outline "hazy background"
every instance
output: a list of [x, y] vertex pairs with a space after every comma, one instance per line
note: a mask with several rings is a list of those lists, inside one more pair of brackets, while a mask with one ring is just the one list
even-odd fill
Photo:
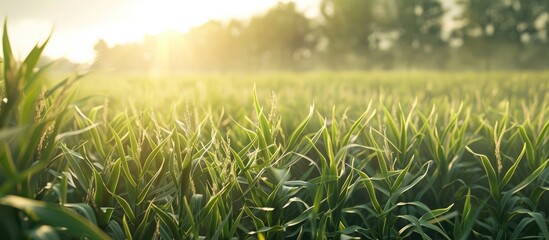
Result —
[[[141, 41], [145, 34], [156, 34], [166, 31], [173, 31], [186, 32], [192, 27], [206, 23], [210, 19], [226, 20], [232, 18], [245, 19], [256, 13], [264, 12], [277, 3], [277, 0], [234, 0], [230, 1], [210, 0], [193, 1], [183, 0], [44, 0], [2, 0], [0, 4], [0, 17], [8, 16], [10, 31], [15, 47], [21, 51], [25, 51], [41, 40], [45, 39], [54, 28], [53, 40], [48, 47], [45, 54], [54, 57], [66, 57], [75, 62], [93, 62], [95, 54], [93, 48], [94, 44], [100, 39], [104, 39], [108, 44], [114, 44]], [[310, 16], [318, 15], [318, 6], [319, 0], [300, 0], [297, 4], [300, 10], [305, 12]]]
[[547, 68], [548, 52], [549, 1], [543, 0], [300, 0], [296, 1], [254, 0], [221, 1], [129, 0], [52, 0], [47, 1], [9, 0], [0, 2], [0, 14], [8, 16], [10, 33], [20, 56], [39, 40], [43, 40], [53, 28], [53, 38], [45, 54], [55, 58], [65, 57], [74, 62], [84, 63], [95, 69], [129, 71], [175, 72], [188, 71], [284, 71], [368, 69], [506, 70]]

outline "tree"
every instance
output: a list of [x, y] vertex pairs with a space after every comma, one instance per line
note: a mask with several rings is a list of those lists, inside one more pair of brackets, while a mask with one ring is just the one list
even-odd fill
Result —
[[[547, 29], [549, 14], [549, 1], [543, 0], [516, 0], [511, 3], [512, 11], [509, 11], [515, 27], [510, 31], [518, 36], [514, 41], [518, 47], [516, 54], [517, 60], [517, 67], [524, 69], [529, 68], [545, 67], [545, 62], [547, 59], [548, 52], [547, 43]], [[546, 24], [542, 24], [544, 20]]]
[[123, 70], [147, 69], [150, 65], [147, 58], [142, 45], [138, 43], [119, 44], [109, 48], [105, 41], [99, 40], [96, 44], [94, 48], [96, 52], [96, 58], [93, 67], [96, 68]]
[[231, 28], [218, 21], [214, 21], [212, 20], [198, 27], [192, 28], [186, 35], [186, 47], [190, 59], [189, 64], [191, 68], [206, 70], [219, 70], [228, 68], [235, 59], [236, 48], [234, 38], [236, 37], [231, 34], [230, 29], [238, 25], [234, 20], [232, 23]]
[[[507, 1], [499, 0], [463, 0], [459, 2], [464, 9], [464, 13], [461, 17], [464, 24], [463, 28], [458, 29], [457, 34], [464, 39], [466, 49], [470, 50], [476, 55], [481, 55], [484, 62], [485, 69], [490, 70], [493, 66], [493, 60], [496, 56], [499, 59], [509, 59], [509, 65], [521, 65], [521, 63], [529, 62], [529, 60], [521, 59], [521, 53], [529, 46], [543, 42], [542, 32], [545, 31], [546, 27], [538, 27], [536, 23], [542, 16], [548, 12], [549, 3], [544, 0], [511, 0]], [[506, 55], [501, 55], [503, 51]]]
[[250, 60], [249, 64], [261, 69], [269, 68], [282, 69], [290, 69], [299, 67], [300, 63], [307, 58], [315, 45], [315, 39], [312, 30], [311, 21], [302, 13], [297, 10], [294, 2], [287, 3], [279, 3], [265, 14], [260, 16], [253, 17], [244, 32], [242, 37], [246, 47], [246, 53]]
[[[358, 56], [359, 59], [364, 59], [370, 49], [370, 44], [369, 39], [375, 28], [374, 24], [376, 20], [375, 14], [377, 2], [376, 0], [322, 0], [320, 8], [323, 18], [323, 22], [322, 31], [328, 43], [325, 50], [328, 58], [328, 64], [333, 67], [339, 68], [345, 65], [349, 65], [352, 58]], [[381, 10], [379, 7], [377, 10]]]
[[444, 14], [443, 6], [439, 0], [396, 0], [397, 24], [398, 38], [396, 46], [399, 54], [398, 59], [404, 59], [406, 67], [409, 68], [420, 59], [422, 63], [431, 62], [438, 62], [440, 68], [445, 62], [438, 57], [443, 55], [446, 45], [442, 38], [442, 18]]
[[105, 68], [109, 66], [110, 65], [109, 60], [108, 51], [109, 53], [109, 48], [106, 42], [102, 39], [100, 39], [94, 46], [95, 53], [95, 57], [94, 62], [92, 66], [94, 68]]

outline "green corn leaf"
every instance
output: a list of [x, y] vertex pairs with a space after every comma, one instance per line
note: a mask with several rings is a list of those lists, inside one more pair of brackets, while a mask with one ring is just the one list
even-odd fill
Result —
[[17, 169], [14, 163], [14, 160], [10, 149], [8, 144], [1, 144], [0, 148], [4, 149], [3, 150], [0, 154], [0, 173], [5, 174], [5, 176], [9, 179], [13, 179], [15, 178], [17, 173]]
[[457, 223], [454, 230], [454, 237], [455, 239], [464, 240], [469, 239], [469, 235], [471, 234], [473, 226], [475, 225], [475, 216], [471, 203], [471, 190], [469, 189], [465, 199], [465, 201], [461, 216], [461, 219], [457, 219], [460, 220], [458, 225]]
[[78, 74], [76, 75], [72, 75], [66, 78], [62, 81], [61, 81], [46, 91], [44, 95], [47, 98], [51, 96], [56, 92], [66, 87], [71, 83], [75, 82], [83, 78], [86, 75]]
[[33, 78], [33, 73], [45, 47], [49, 41], [51, 37], [51, 34], [44, 42], [41, 46], [37, 45], [35, 46], [27, 56], [23, 62], [21, 67], [19, 70], [18, 77], [25, 79], [26, 81], [24, 90], [27, 91], [31, 86], [34, 82], [30, 81], [32, 80], [36, 80], [36, 78]]
[[533, 218], [525, 218], [521, 220], [518, 225], [514, 228], [511, 236], [510, 239], [519, 239], [519, 237], [523, 232], [524, 228], [531, 223], [535, 221], [534, 220]]
[[152, 233], [153, 235], [152, 229], [155, 228], [156, 222], [152, 220], [151, 219], [151, 214], [154, 214], [153, 201], [151, 201], [146, 207], [144, 213], [144, 215], [143, 212], [138, 212], [143, 215], [142, 216], [137, 220], [139, 220], [137, 228], [134, 231], [134, 238], [152, 238]]
[[260, 229], [266, 226], [264, 224], [262, 219], [261, 219], [254, 215], [250, 208], [246, 207], [244, 207], [244, 209], [247, 215], [248, 218], [249, 216], [252, 220], [254, 225], [254, 228], [259, 229]]
[[307, 126], [311, 119], [314, 111], [314, 106], [313, 104], [310, 108], [309, 112], [305, 119], [302, 120], [302, 121], [291, 134], [288, 141], [287, 148], [289, 150], [293, 150], [294, 146], [297, 142], [299, 138]]
[[[93, 142], [99, 154], [102, 158], [105, 158], [106, 156], [105, 152], [103, 148], [103, 142], [104, 142], [101, 136], [97, 127], [90, 129], [90, 131], [92, 135], [92, 138]], [[74, 107], [78, 115], [83, 119], [88, 122], [89, 125], [94, 125], [95, 123], [90, 119], [82, 113], [82, 111], [76, 106]]]
[[[101, 226], [109, 225], [112, 222], [111, 219], [115, 209], [114, 207], [100, 207], [98, 213], [97, 212], [98, 218], [98, 225]], [[119, 223], [113, 222], [117, 225], [118, 229], [120, 226], [117, 224]]]
[[526, 145], [525, 143], [521, 152], [517, 158], [514, 163], [509, 169], [504, 176], [500, 183], [500, 186], [504, 187], [503, 186], [507, 185], [514, 174], [526, 151]]
[[[226, 215], [218, 226], [216, 226], [216, 230], [213, 235], [212, 238], [213, 239], [219, 239], [222, 235], [223, 231], [228, 223], [230, 219], [232, 216], [232, 208], [230, 208]], [[228, 236], [224, 236], [225, 238]]]
[[134, 223], [136, 222], [136, 218], [134, 212], [128, 203], [125, 199], [117, 195], [113, 195], [113, 196], [117, 201], [122, 208], [125, 215], [126, 216], [128, 217], [130, 222]]
[[498, 182], [496, 173], [489, 160], [485, 155], [475, 153], [468, 147], [465, 148], [471, 153], [480, 158], [482, 164], [487, 175], [490, 189], [493, 198], [497, 201], [500, 199], [500, 190]]
[[130, 143], [130, 147], [131, 149], [130, 153], [139, 170], [139, 172], [142, 172], [141, 159], [139, 148], [140, 147], [138, 142], [134, 128], [131, 124], [130, 117], [126, 117], [126, 124], [128, 131]]
[[105, 186], [102, 178], [98, 172], [94, 169], [93, 170], [94, 177], [95, 195], [95, 203], [101, 206], [103, 206], [103, 201], [105, 194]]
[[383, 175], [387, 175], [389, 170], [388, 166], [387, 165], [387, 161], [383, 153], [383, 152], [375, 140], [375, 139], [371, 130], [369, 133], [370, 140], [372, 141], [373, 147], [375, 150], [376, 155], [377, 157], [377, 161], [380, 167], [381, 172]]
[[113, 163], [113, 166], [109, 175], [108, 181], [107, 184], [107, 189], [108, 189], [110, 193], [114, 194], [116, 191], [118, 185], [121, 169], [121, 160], [119, 159]]
[[536, 162], [535, 153], [534, 147], [528, 135], [524, 126], [519, 126], [519, 132], [523, 141], [524, 141], [526, 148], [526, 154], [528, 162], [532, 168], [533, 167], [536, 166]]
[[414, 157], [413, 155], [408, 164], [399, 174], [397, 178], [393, 184], [391, 188], [391, 192], [395, 192], [401, 185], [412, 164], [414, 159]]
[[163, 169], [164, 161], [162, 161], [162, 163], [160, 167], [158, 169], [155, 174], [148, 182], [140, 191], [137, 199], [136, 204], [139, 205], [143, 202], [148, 195], [150, 189], [153, 185], [153, 184], [161, 173], [163, 173]]
[[549, 191], [549, 187], [538, 187], [531, 193], [530, 198], [534, 203], [539, 203], [540, 199], [542, 196], [544, 192]]
[[[143, 166], [143, 172], [140, 174], [144, 174], [147, 170], [148, 171], [153, 162], [158, 154], [162, 149], [167, 142], [171, 139], [171, 135], [174, 133], [172, 131], [170, 134], [155, 147], [147, 157]], [[139, 177], [141, 178], [144, 176], [142, 175]]]
[[[527, 215], [536, 222], [542, 235], [544, 239], [549, 239], [549, 228], [544, 217], [544, 215], [540, 214], [542, 213], [529, 211], [530, 210], [518, 209], [520, 210], [516, 210], [512, 213], [520, 214], [524, 214]], [[517, 235], [520, 234], [520, 230], [517, 234]]]
[[423, 215], [420, 219], [422, 221], [429, 221], [438, 217], [449, 212], [450, 210], [454, 205], [455, 204], [451, 204], [451, 205], [445, 208], [435, 209], [429, 211]]
[[8, 35], [7, 26], [7, 20], [5, 20], [3, 31], [3, 36], [2, 41], [4, 61], [4, 72], [3, 70], [4, 78], [4, 83], [5, 91], [7, 95], [8, 102], [0, 109], [0, 128], [4, 128], [8, 120], [8, 117], [12, 115], [12, 110], [19, 100], [20, 90], [20, 84], [16, 74], [17, 69], [16, 62], [13, 56], [11, 45]]
[[383, 107], [383, 111], [385, 115], [386, 121], [388, 123], [391, 130], [397, 142], [399, 142], [401, 141], [398, 128], [394, 119], [389, 111], [386, 107]]
[[404, 114], [401, 106], [399, 103], [399, 113], [400, 111], [399, 118], [399, 123], [400, 127], [399, 132], [399, 149], [401, 149], [402, 154], [403, 154], [407, 153], [405, 151], [408, 144], [408, 132], [407, 130], [409, 121]]
[[536, 146], [540, 146], [543, 142], [545, 138], [545, 137], [549, 131], [549, 121], [547, 121], [540, 132], [536, 140], [535, 144]]
[[405, 233], [407, 229], [412, 228], [411, 231], [415, 232], [421, 235], [423, 239], [431, 239], [429, 235], [427, 235], [423, 229], [426, 228], [430, 230], [434, 230], [446, 239], [451, 239], [444, 231], [444, 230], [437, 226], [426, 221], [420, 220], [422, 219], [418, 219], [414, 216], [408, 215], [399, 215], [398, 218], [401, 218], [406, 220], [410, 222], [410, 223], [399, 230], [399, 234]]
[[548, 159], [544, 162], [535, 170], [527, 177], [521, 182], [516, 186], [509, 191], [512, 194], [514, 194], [526, 187], [533, 181], [544, 171], [546, 167], [549, 162], [549, 159]]
[[425, 172], [417, 177], [409, 184], [403, 187], [401, 187], [397, 188], [395, 192], [391, 195], [387, 204], [395, 203], [400, 195], [409, 190], [415, 186], [423, 179], [426, 177], [429, 171], [432, 161], [428, 161], [421, 167], [420, 171], [420, 173], [423, 168], [425, 168]]
[[362, 180], [365, 186], [370, 197], [370, 200], [374, 208], [378, 214], [381, 214], [383, 211], [380, 204], [379, 203], [377, 197], [376, 198], [375, 188], [369, 176], [365, 173], [361, 171], [358, 171], [359, 175], [361, 176], [361, 180]]
[[[106, 232], [116, 240], [123, 240], [127, 238], [124, 236], [124, 232], [118, 222], [114, 221], [110, 221], [107, 226], [107, 228]], [[131, 239], [131, 236], [130, 238], [127, 239]]]
[[313, 207], [313, 212], [314, 214], [318, 214], [320, 212], [321, 204], [322, 201], [324, 196], [324, 188], [320, 185], [318, 185], [314, 196]]
[[367, 108], [367, 110], [362, 113], [355, 121], [344, 136], [341, 142], [342, 146], [349, 144], [351, 139], [352, 135], [357, 133], [357, 132], [362, 130], [365, 126], [365, 123], [369, 122], [374, 116], [375, 115], [375, 111], [365, 120], [364, 120], [370, 111], [370, 110], [372, 103], [370, 102]]
[[[232, 226], [229, 233], [229, 236], [235, 236], [237, 230], [240, 225], [241, 220], [245, 212], [244, 210], [241, 210], [239, 214], [236, 219], [232, 222], [231, 223]], [[229, 216], [228, 214], [227, 216]]]
[[66, 229], [65, 231], [72, 236], [76, 237], [85, 236], [91, 239], [110, 239], [110, 237], [104, 233], [96, 226], [81, 216], [64, 210], [58, 206], [43, 202], [11, 195], [0, 198], [0, 205], [9, 206], [24, 212], [32, 219], [56, 227], [61, 227]]
[[97, 220], [95, 214], [93, 210], [88, 204], [80, 203], [73, 203], [69, 204], [66, 204], [65, 206], [70, 209], [74, 210], [87, 219], [92, 223], [95, 225], [97, 225]]
[[90, 186], [89, 181], [92, 177], [90, 173], [89, 169], [85, 168], [88, 166], [86, 164], [82, 164], [83, 160], [83, 158], [81, 155], [70, 149], [64, 144], [61, 145], [61, 146], [68, 162], [71, 167], [72, 173], [73, 173], [83, 189], [87, 189]]
[[122, 170], [124, 174], [126, 177], [125, 179], [131, 184], [132, 188], [136, 188], [137, 184], [133, 178], [132, 174], [130, 171], [129, 167], [128, 162], [124, 148], [124, 145], [123, 145], [121, 140], [117, 133], [112, 126], [109, 126], [113, 135], [116, 144], [116, 148], [118, 151], [121, 162]]
[[122, 224], [124, 232], [125, 238], [129, 240], [131, 240], [133, 239], [131, 231], [130, 231], [128, 223], [126, 219], [126, 215], [123, 215], [122, 218]]
[[265, 146], [271, 145], [272, 135], [270, 127], [270, 125], [267, 118], [262, 110], [262, 108], [259, 102], [256, 91], [254, 90], [253, 96], [254, 104], [259, 123], [260, 128], [262, 135], [261, 133], [262, 138], [266, 141]]
[[[399, 215], [398, 217], [406, 220], [411, 223], [403, 227], [399, 230], [399, 234], [401, 235], [407, 231], [409, 228], [413, 232], [415, 232], [419, 234], [422, 238], [422, 239], [426, 239], [430, 240], [431, 239], [423, 230], [422, 224], [420, 220], [413, 216], [409, 215]], [[408, 235], [404, 235], [404, 237], [409, 236], [409, 233]]]
[[312, 208], [309, 208], [304, 211], [298, 216], [293, 219], [292, 219], [284, 224], [284, 228], [286, 228], [294, 226], [302, 223], [310, 218], [311, 214]]

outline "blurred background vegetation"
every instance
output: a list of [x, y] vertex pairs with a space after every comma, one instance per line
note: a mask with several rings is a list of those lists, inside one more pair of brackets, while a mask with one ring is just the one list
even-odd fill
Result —
[[92, 66], [95, 69], [171, 72], [178, 71], [256, 71], [355, 70], [416, 69], [439, 70], [515, 70], [546, 69], [549, 56], [548, 32], [549, 20], [549, 1], [545, 0], [357, 0], [322, 0], [319, 6], [321, 14], [313, 18], [298, 10], [294, 2], [280, 2], [268, 11], [244, 20], [235, 19], [224, 21], [212, 20], [185, 33], [175, 32], [166, 32], [156, 35], [146, 35], [142, 41], [111, 46], [101, 39], [95, 44], [96, 58]]

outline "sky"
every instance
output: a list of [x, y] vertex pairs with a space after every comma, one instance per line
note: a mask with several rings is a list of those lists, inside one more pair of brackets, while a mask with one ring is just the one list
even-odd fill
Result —
[[[103, 39], [110, 45], [121, 43], [140, 41], [145, 34], [156, 34], [167, 31], [188, 31], [191, 27], [200, 25], [212, 19], [225, 20], [232, 18], [245, 19], [249, 17], [266, 11], [276, 4], [279, 0], [157, 0], [0, 0], [0, 16], [8, 18], [8, 31], [16, 56], [21, 59], [37, 43], [42, 42], [52, 33], [51, 39], [46, 48], [44, 54], [50, 57], [57, 58], [64, 57], [79, 63], [93, 63], [94, 55], [93, 47], [99, 39]], [[299, 9], [311, 16], [318, 14], [318, 4], [321, 0], [296, 0]]]

